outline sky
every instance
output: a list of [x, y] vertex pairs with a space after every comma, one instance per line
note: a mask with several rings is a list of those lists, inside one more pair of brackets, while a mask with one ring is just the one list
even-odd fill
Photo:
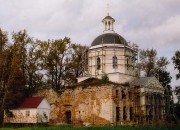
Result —
[[[64, 38], [65, 36], [70, 37], [72, 42], [84, 45], [90, 46], [92, 42], [98, 35], [102, 34], [104, 29], [103, 25], [101, 21], [107, 15], [107, 11], [116, 21], [114, 27], [115, 32], [119, 34], [126, 39], [126, 40], [139, 45], [139, 48], [143, 49], [152, 48], [156, 49], [159, 57], [164, 55], [170, 61], [176, 50], [180, 50], [180, 0], [0, 0], [0, 28], [6, 31], [10, 34], [14, 31], [15, 32], [26, 29], [30, 37], [33, 37], [41, 40], [54, 39]], [[176, 70], [171, 62], [167, 68], [173, 78], [172, 83], [173, 87], [180, 84], [180, 79], [178, 82], [175, 78]], [[107, 5], [110, 5], [108, 10]]]

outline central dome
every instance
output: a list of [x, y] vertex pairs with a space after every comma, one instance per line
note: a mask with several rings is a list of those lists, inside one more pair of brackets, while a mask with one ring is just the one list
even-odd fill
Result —
[[92, 46], [94, 46], [104, 44], [118, 44], [127, 45], [127, 43], [125, 39], [123, 37], [116, 33], [105, 33], [95, 38], [91, 45]]

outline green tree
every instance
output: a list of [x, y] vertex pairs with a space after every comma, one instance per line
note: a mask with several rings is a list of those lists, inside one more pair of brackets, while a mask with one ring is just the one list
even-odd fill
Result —
[[60, 90], [64, 83], [63, 77], [67, 70], [65, 62], [66, 59], [69, 55], [69, 49], [71, 45], [71, 42], [69, 38], [65, 37], [64, 39], [53, 40], [43, 41], [39, 42], [41, 43], [41, 48], [43, 52], [41, 57], [42, 57], [43, 62], [42, 63], [42, 69], [47, 72], [46, 73], [47, 83], [53, 88], [57, 90]]
[[43, 77], [44, 77], [43, 75], [41, 63], [42, 63], [42, 59], [41, 54], [42, 56], [42, 51], [38, 44], [38, 42], [34, 42], [34, 40], [29, 47], [28, 45], [28, 50], [26, 56], [25, 68], [26, 72], [27, 82], [27, 91], [29, 94], [30, 95], [38, 89], [44, 87], [45, 81], [43, 81]]
[[[178, 73], [176, 75], [176, 79], [179, 80], [180, 78], [180, 52], [178, 49], [175, 53], [175, 54], [172, 58], [174, 66], [175, 64], [174, 68], [178, 70]], [[177, 95], [178, 99], [178, 103], [180, 103], [180, 86], [177, 86], [175, 89], [175, 94]]]
[[140, 60], [140, 61], [138, 65], [141, 71], [145, 73], [145, 76], [149, 77], [154, 76], [162, 83], [163, 87], [167, 86], [171, 81], [172, 77], [171, 78], [169, 71], [168, 73], [166, 69], [169, 62], [167, 59], [168, 58], [162, 57], [157, 57], [157, 51], [154, 49], [148, 49], [146, 50], [141, 50], [139, 54]]
[[180, 86], [176, 86], [174, 91], [176, 96], [177, 96], [179, 105], [180, 103]]
[[76, 78], [80, 76], [81, 75], [83, 75], [84, 70], [83, 61], [82, 63], [83, 59], [83, 57], [85, 50], [86, 52], [87, 46], [83, 46], [78, 44], [71, 44], [69, 57], [66, 58], [65, 62], [66, 68], [66, 72], [63, 79], [65, 81], [65, 85], [71, 85], [75, 83], [76, 83]]
[[174, 66], [175, 64], [174, 68], [178, 70], [178, 74], [176, 74], [177, 81], [180, 77], [180, 51], [178, 49], [175, 53], [175, 54], [172, 58]]
[[0, 125], [2, 125], [3, 119], [3, 112], [6, 100], [7, 89], [5, 81], [4, 81], [6, 77], [6, 73], [5, 73], [6, 71], [5, 64], [6, 66], [5, 62], [5, 58], [6, 54], [5, 56], [6, 47], [8, 40], [7, 36], [7, 32], [3, 31], [0, 27]]
[[28, 44], [32, 42], [32, 38], [29, 37], [26, 31], [27, 30], [23, 30], [18, 32], [16, 33], [17, 32], [13, 32], [12, 36], [13, 42], [13, 44], [17, 47], [20, 54], [21, 54], [20, 57], [20, 63], [23, 73], [24, 77], [26, 74], [25, 68], [26, 66], [26, 60], [27, 48]]
[[25, 68], [26, 62], [26, 50], [25, 46], [29, 41], [25, 31], [20, 31], [17, 33], [13, 33], [12, 37], [13, 41], [13, 42], [8, 44], [8, 42], [7, 33], [0, 30], [0, 42], [1, 46], [0, 55], [0, 101], [0, 124], [2, 124], [3, 116], [3, 111], [7, 109], [11, 109], [19, 103], [23, 97], [27, 96], [25, 92], [27, 83], [26, 82], [27, 80]]

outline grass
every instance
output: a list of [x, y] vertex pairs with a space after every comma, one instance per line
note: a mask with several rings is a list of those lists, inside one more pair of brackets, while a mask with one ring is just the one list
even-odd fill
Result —
[[103, 126], [87, 127], [75, 127], [65, 126], [67, 127], [59, 126], [50, 126], [48, 127], [29, 127], [13, 128], [0, 128], [0, 130], [180, 130], [180, 127], [176, 126], [177, 127], [150, 127], [146, 126], [145, 128], [145, 126], [139, 127], [123, 126], [114, 127], [108, 126]]

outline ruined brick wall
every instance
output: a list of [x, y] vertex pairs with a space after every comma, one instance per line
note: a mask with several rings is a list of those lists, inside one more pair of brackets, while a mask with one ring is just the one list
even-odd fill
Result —
[[68, 89], [63, 92], [60, 94], [57, 93], [52, 89], [41, 90], [33, 96], [42, 96], [46, 97], [46, 98], [50, 104], [52, 109], [50, 114], [51, 118], [50, 123], [63, 123], [67, 122], [66, 112], [70, 111], [71, 113], [71, 118], [72, 122], [70, 123], [79, 124], [83, 123], [98, 124], [109, 124], [113, 123], [113, 102], [114, 102], [112, 98], [113, 90], [113, 85], [102, 85], [98, 86], [90, 86], [85, 88], [79, 87], [78, 87], [74, 89]]
[[113, 88], [113, 106], [114, 110], [113, 114], [114, 120], [114, 124], [120, 124], [118, 125], [128, 124], [133, 122], [133, 118], [135, 113], [136, 106], [135, 101], [135, 95], [133, 90], [130, 89], [132, 88], [120, 86], [117, 86]]

